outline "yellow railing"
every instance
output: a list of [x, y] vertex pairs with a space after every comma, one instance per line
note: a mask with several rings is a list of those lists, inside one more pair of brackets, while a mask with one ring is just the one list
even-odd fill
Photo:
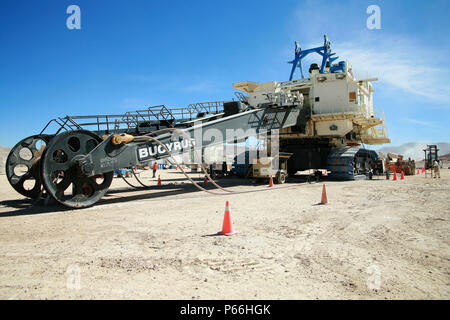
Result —
[[379, 138], [388, 138], [388, 129], [386, 123], [384, 111], [380, 108], [375, 108], [381, 113], [380, 116], [382, 122], [381, 124], [374, 127], [370, 128], [371, 131], [373, 136]]

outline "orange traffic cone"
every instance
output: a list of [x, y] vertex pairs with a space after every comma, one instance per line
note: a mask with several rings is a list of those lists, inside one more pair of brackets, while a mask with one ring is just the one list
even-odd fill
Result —
[[419, 169], [417, 169], [417, 175], [421, 174], [420, 173]]
[[422, 173], [425, 173], [425, 167], [422, 168]]
[[401, 172], [401, 180], [405, 179], [404, 178], [404, 174], [402, 170]]
[[273, 180], [272, 176], [270, 176], [269, 185], [269, 187], [273, 187]]
[[158, 180], [157, 185], [160, 186], [162, 185], [160, 175], [158, 175]]
[[207, 185], [207, 178], [205, 175], [203, 185], [206, 189]]
[[223, 224], [222, 231], [217, 234], [229, 236], [236, 234], [236, 233], [233, 228], [232, 223], [231, 215], [229, 207], [229, 203], [227, 200], [226, 203], [224, 218]]
[[396, 171], [395, 173], [394, 171], [393, 181], [397, 181]]
[[321, 200], [320, 204], [327, 204], [327, 198], [325, 184], [323, 184], [323, 187]]

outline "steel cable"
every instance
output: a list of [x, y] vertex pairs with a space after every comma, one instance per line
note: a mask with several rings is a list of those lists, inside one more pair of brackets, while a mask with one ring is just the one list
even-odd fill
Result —
[[[179, 129], [175, 128], [166, 128], [164, 129], [158, 130], [145, 135], [146, 137], [162, 146], [180, 169], [188, 180], [196, 187], [200, 190], [211, 194], [218, 195], [224, 195], [227, 193], [217, 193], [206, 189], [202, 187], [196, 182], [189, 177], [189, 176], [178, 162], [173, 156], [169, 149], [159, 140], [155, 138], [150, 136], [159, 133], [169, 131], [177, 132], [183, 135], [186, 139], [190, 141], [192, 146], [194, 145], [190, 136], [183, 131]], [[235, 194], [256, 192], [259, 191], [266, 191], [270, 189], [265, 188], [261, 188], [249, 190], [237, 191], [229, 190], [217, 184], [210, 176], [207, 172], [203, 164], [200, 165], [207, 178], [216, 188], [225, 192]], [[281, 187], [277, 187], [273, 189], [288, 188], [293, 186], [285, 186]], [[195, 154], [198, 158], [198, 150], [194, 149]], [[301, 184], [308, 184], [308, 182], [304, 182], [306, 183]]]

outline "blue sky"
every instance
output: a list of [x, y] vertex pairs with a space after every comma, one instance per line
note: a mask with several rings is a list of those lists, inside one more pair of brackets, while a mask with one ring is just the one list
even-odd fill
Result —
[[[450, 47], [449, 1], [264, 1], [135, 1], [58, 0], [50, 1], [0, 0], [0, 145], [11, 146], [24, 137], [38, 133], [51, 118], [68, 115], [119, 113], [152, 105], [183, 106], [193, 102], [232, 99], [234, 90], [231, 83], [246, 80], [259, 81], [288, 80], [290, 66], [286, 62], [293, 57], [294, 41], [298, 40], [303, 48], [323, 44], [323, 34], [327, 34], [334, 50], [342, 59], [348, 59], [356, 69], [379, 78], [375, 84], [375, 105], [384, 110], [393, 145], [416, 141], [450, 142], [450, 95], [448, 54]], [[381, 30], [369, 30], [366, 26], [366, 8], [373, 3], [381, 8]], [[67, 7], [76, 3], [81, 9], [81, 30], [70, 30], [66, 27]]]

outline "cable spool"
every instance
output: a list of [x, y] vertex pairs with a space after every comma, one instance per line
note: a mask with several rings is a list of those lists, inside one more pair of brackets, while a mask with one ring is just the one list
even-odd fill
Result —
[[52, 139], [42, 155], [41, 164], [41, 174], [42, 182], [46, 190], [55, 200], [64, 205], [73, 208], [85, 208], [93, 205], [105, 195], [113, 179], [113, 171], [99, 175], [90, 177], [85, 174], [93, 168], [85, 168], [86, 164], [80, 162], [83, 156], [91, 152], [96, 146], [103, 141], [100, 137], [92, 132], [83, 130], [63, 132]]
[[26, 197], [33, 199], [39, 198], [42, 192], [42, 187], [40, 171], [40, 159], [45, 148], [53, 136], [45, 135], [33, 135], [22, 140], [12, 148], [7, 158], [5, 169], [8, 181], [17, 192]]

